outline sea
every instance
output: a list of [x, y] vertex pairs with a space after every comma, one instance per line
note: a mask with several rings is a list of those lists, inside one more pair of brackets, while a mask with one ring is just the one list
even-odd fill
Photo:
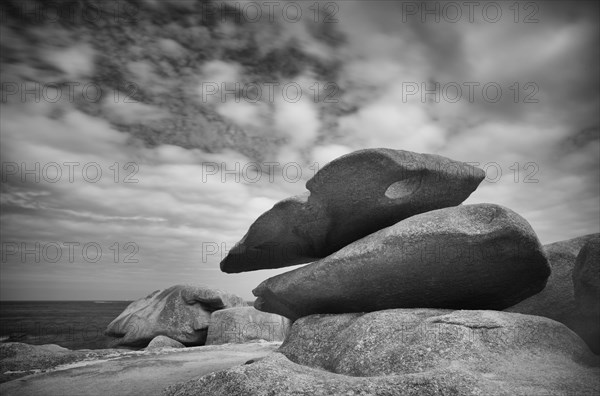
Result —
[[106, 337], [103, 333], [109, 323], [115, 319], [132, 301], [0, 301], [0, 342], [20, 342], [37, 345], [48, 344], [56, 344], [71, 349], [100, 349], [109, 347], [110, 337]]

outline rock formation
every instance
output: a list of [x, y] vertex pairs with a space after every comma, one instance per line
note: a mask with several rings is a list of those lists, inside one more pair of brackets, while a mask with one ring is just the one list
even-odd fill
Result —
[[589, 239], [578, 254], [573, 271], [573, 281], [576, 309], [569, 321], [568, 325], [580, 335], [588, 345], [596, 354], [600, 354], [600, 234], [596, 234], [593, 238]]
[[363, 314], [313, 315], [295, 321], [284, 343], [278, 351], [252, 364], [235, 367], [169, 387], [164, 394], [170, 396], [187, 396], [202, 394], [235, 396], [252, 394], [289, 395], [345, 395], [349, 394], [390, 395], [457, 394], [505, 395], [562, 394], [593, 395], [600, 391], [598, 359], [575, 334], [559, 322], [540, 317], [495, 311], [457, 311], [422, 309], [394, 309]]
[[222, 271], [231, 273], [270, 268], [278, 268], [312, 261], [327, 256], [352, 242], [380, 229], [390, 226], [401, 220], [420, 213], [460, 204], [474, 191], [486, 175], [481, 169], [437, 155], [412, 153], [407, 151], [384, 149], [368, 149], [354, 152], [336, 159], [322, 168], [305, 184], [310, 193], [281, 201], [255, 221], [241, 241], [233, 248], [221, 263]]
[[572, 275], [576, 305], [580, 309], [584, 309], [589, 310], [590, 314], [598, 315], [600, 312], [600, 234], [594, 234], [594, 237], [588, 240], [582, 248], [577, 256]]
[[489, 204], [478, 204], [441, 209], [414, 216], [360, 239], [324, 259], [276, 276], [261, 283], [253, 292], [258, 297], [254, 304], [257, 309], [282, 315], [294, 320], [300, 317], [317, 313], [339, 313], [372, 311], [395, 308], [504, 309], [542, 290], [550, 271], [545, 255], [535, 233], [524, 219], [507, 208]]
[[152, 339], [148, 345], [144, 350], [155, 350], [165, 348], [183, 348], [186, 346], [181, 343], [168, 337], [160, 335]]
[[[460, 205], [483, 179], [483, 171], [442, 157], [391, 150], [361, 150], [333, 161], [306, 183], [309, 194], [284, 200], [256, 220], [246, 235], [220, 265], [224, 272], [239, 272], [314, 262], [263, 281], [254, 291], [256, 309], [285, 316], [294, 322], [278, 352], [257, 360], [166, 388], [167, 396], [268, 394], [273, 395], [345, 395], [350, 394], [405, 395], [440, 394], [547, 395], [600, 393], [600, 358], [590, 351], [597, 347], [600, 317], [598, 260], [598, 238], [587, 237], [550, 245], [545, 251], [528, 222], [510, 209], [494, 204]], [[212, 317], [227, 316], [223, 310]]]
[[229, 343], [242, 343], [255, 340], [276, 341], [283, 341], [291, 322], [285, 317], [278, 315], [259, 311], [252, 307], [234, 307], [213, 312], [208, 330], [206, 345], [215, 345]]
[[581, 336], [595, 353], [600, 353], [600, 313], [598, 313], [598, 294], [594, 295], [593, 289], [598, 293], [598, 281], [598, 260], [593, 259], [593, 246], [598, 244], [600, 234], [591, 234], [549, 244], [544, 246], [552, 271], [545, 288], [540, 292], [505, 310], [505, 311], [544, 316], [561, 322], [565, 324]]
[[134, 351], [126, 349], [70, 350], [54, 345], [28, 345], [20, 343], [0, 343], [0, 396], [23, 396], [27, 395], [58, 396], [108, 395], [112, 396], [137, 395], [145, 395], [158, 396], [168, 386], [196, 378], [199, 374], [206, 374], [243, 364], [250, 360], [257, 361], [276, 350], [281, 344], [280, 342], [254, 342], [242, 344], [232, 344], [183, 348], [163, 348], [151, 350]]
[[547, 317], [561, 322], [566, 324], [566, 318], [570, 316], [576, 307], [574, 294], [572, 277], [576, 259], [579, 252], [583, 245], [589, 240], [600, 234], [591, 234], [545, 245], [543, 247], [551, 267], [551, 273], [548, 279], [546, 287], [542, 291], [515, 305], [506, 309], [506, 311], [527, 314], [537, 315]]
[[239, 306], [246, 306], [245, 301], [240, 297], [218, 290], [194, 286], [176, 285], [164, 290], [157, 290], [146, 297], [133, 302], [114, 320], [107, 327], [105, 334], [116, 338], [113, 346], [145, 347], [155, 336], [164, 335], [187, 346], [201, 345], [205, 343], [211, 313], [220, 309]]
[[[9, 342], [5, 343], [0, 343], [0, 383], [2, 383], [28, 375], [41, 372], [63, 365], [91, 359], [101, 359], [124, 351], [116, 349], [72, 350], [53, 344], [37, 345], [33, 345], [17, 342]], [[0, 394], [5, 395], [1, 390]]]

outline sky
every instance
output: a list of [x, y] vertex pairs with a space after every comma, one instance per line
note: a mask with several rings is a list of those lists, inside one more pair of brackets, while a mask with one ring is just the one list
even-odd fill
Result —
[[[272, 11], [260, 2], [228, 2], [229, 6], [238, 7], [251, 22], [241, 27], [224, 18], [215, 29], [233, 47], [250, 29], [258, 38], [256, 52], [264, 53], [296, 43], [304, 53], [336, 68], [329, 81], [309, 67], [271, 87], [263, 81], [258, 101], [224, 94], [222, 88], [237, 83], [251, 91], [253, 74], [243, 62], [219, 56], [186, 66], [184, 78], [176, 72], [157, 74], [153, 68], [194, 51], [160, 34], [122, 56], [131, 56], [148, 46], [161, 55], [155, 63], [135, 59], [125, 65], [135, 82], [156, 97], [132, 100], [127, 90], [94, 89], [101, 70], [102, 49], [87, 34], [68, 36], [46, 13], [44, 22], [29, 28], [29, 36], [37, 37], [29, 47], [21, 46], [23, 31], [2, 25], [0, 44], [14, 55], [2, 56], [1, 145], [2, 166], [0, 300], [133, 300], [175, 284], [202, 284], [253, 299], [250, 291], [265, 279], [294, 267], [224, 275], [218, 264], [258, 216], [282, 199], [305, 192], [305, 182], [328, 161], [358, 149], [382, 147], [441, 155], [480, 165], [487, 177], [465, 203], [496, 203], [516, 211], [530, 223], [543, 244], [600, 231], [599, 56], [598, 3], [585, 1], [481, 2], [471, 7], [462, 2], [323, 1], [317, 9], [314, 2], [275, 2]], [[204, 124], [199, 132], [200, 145], [191, 138], [181, 139], [161, 123], [178, 118], [179, 108], [157, 101], [158, 97], [176, 97], [182, 84], [188, 108], [212, 113], [246, 140], [237, 140]], [[320, 28], [335, 32], [340, 39], [328, 42], [312, 33]], [[160, 3], [145, 0], [138, 5], [160, 14]], [[75, 100], [70, 100], [69, 89], [51, 84], [56, 81], [70, 82]], [[139, 130], [155, 131], [150, 145]]]

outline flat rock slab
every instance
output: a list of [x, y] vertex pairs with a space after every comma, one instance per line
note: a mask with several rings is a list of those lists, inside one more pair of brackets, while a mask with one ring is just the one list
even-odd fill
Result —
[[55, 367], [61, 365], [69, 364], [81, 361], [96, 360], [108, 357], [114, 357], [123, 353], [123, 350], [115, 349], [100, 349], [92, 350], [88, 349], [78, 350], [71, 350], [54, 344], [38, 345], [32, 345], [18, 342], [0, 343], [0, 383], [16, 379], [31, 374], [44, 371]]
[[40, 374], [36, 374], [0, 384], [0, 394], [7, 396], [101, 396], [113, 395], [124, 396], [142, 395], [149, 396], [162, 394], [164, 387], [216, 371], [243, 364], [248, 360], [264, 357], [279, 347], [280, 343], [249, 343], [247, 344], [208, 346], [154, 352], [144, 351], [124, 353], [119, 357], [102, 360], [82, 362], [65, 366], [60, 366], [55, 370]]
[[289, 266], [313, 261], [327, 256], [354, 241], [416, 214], [460, 204], [475, 190], [485, 176], [485, 171], [467, 164], [436, 155], [389, 149], [368, 149], [356, 151], [336, 159], [323, 167], [305, 184], [309, 193], [281, 201], [255, 221], [240, 242], [233, 247], [221, 263], [221, 271], [231, 273]]
[[396, 308], [504, 309], [542, 290], [550, 273], [550, 269], [541, 245], [529, 223], [510, 209], [491, 204], [476, 204], [441, 209], [413, 216], [361, 239], [321, 260], [268, 279], [260, 284], [253, 292], [256, 297], [255, 306], [259, 310], [280, 314], [293, 320], [310, 314], [327, 313], [365, 312]]

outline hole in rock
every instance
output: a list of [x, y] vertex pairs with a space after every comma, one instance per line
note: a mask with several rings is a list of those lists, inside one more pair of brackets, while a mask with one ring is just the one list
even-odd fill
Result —
[[414, 176], [395, 182], [389, 186], [385, 192], [385, 197], [392, 199], [398, 199], [413, 194], [420, 187], [421, 183], [421, 178], [418, 176]]

